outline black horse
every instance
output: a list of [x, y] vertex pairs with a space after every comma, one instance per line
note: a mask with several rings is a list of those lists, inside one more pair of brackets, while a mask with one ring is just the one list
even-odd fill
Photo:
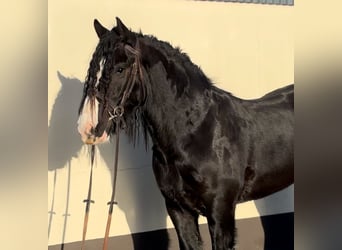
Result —
[[[157, 183], [165, 199], [167, 210], [175, 226], [178, 236], [180, 249], [203, 249], [197, 220], [200, 214], [207, 218], [213, 250], [233, 249], [235, 242], [235, 208], [237, 203], [261, 198], [293, 184], [294, 176], [293, 140], [294, 134], [294, 85], [283, 87], [254, 100], [243, 100], [214, 86], [198, 66], [194, 65], [188, 56], [166, 42], [160, 41], [154, 37], [132, 32], [117, 17], [117, 26], [109, 31], [96, 20], [94, 22], [96, 32], [100, 40], [91, 60], [79, 112], [78, 129], [85, 143], [96, 144], [107, 140], [110, 135], [121, 129], [125, 130], [133, 142], [139, 137], [138, 132], [142, 130], [147, 146], [149, 134], [153, 144], [153, 168]], [[122, 123], [118, 128], [115, 122], [121, 114]]]

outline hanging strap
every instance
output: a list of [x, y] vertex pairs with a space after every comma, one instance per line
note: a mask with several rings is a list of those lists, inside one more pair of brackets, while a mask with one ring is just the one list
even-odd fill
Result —
[[117, 203], [114, 199], [115, 199], [115, 195], [116, 181], [118, 165], [119, 142], [120, 135], [121, 117], [123, 113], [122, 113], [118, 116], [117, 116], [115, 120], [116, 124], [116, 136], [115, 151], [115, 155], [113, 173], [113, 184], [112, 189], [111, 200], [107, 203], [109, 206], [106, 228], [103, 246], [103, 250], [107, 250], [108, 246], [108, 239], [110, 230], [113, 208]]
[[90, 203], [94, 203], [93, 199], [92, 201], [91, 198], [92, 186], [93, 170], [95, 151], [95, 146], [93, 145], [91, 145], [90, 153], [91, 155], [91, 168], [90, 172], [89, 183], [87, 199], [86, 199], [82, 201], [86, 203], [84, 221], [83, 226], [83, 230], [82, 241], [81, 250], [83, 250], [84, 249], [85, 241], [87, 230], [88, 221], [90, 209]]

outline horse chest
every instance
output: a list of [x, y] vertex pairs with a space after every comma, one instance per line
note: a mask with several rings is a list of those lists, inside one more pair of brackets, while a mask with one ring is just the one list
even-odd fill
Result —
[[166, 177], [167, 181], [164, 182], [159, 186], [164, 196], [165, 197], [173, 202], [179, 206], [200, 214], [205, 214], [205, 207], [203, 203], [201, 194], [187, 183], [182, 177], [176, 180], [171, 177]]
[[159, 150], [153, 149], [153, 168], [157, 183], [164, 197], [170, 201], [180, 206], [201, 214], [203, 214], [205, 210], [205, 207], [202, 201], [201, 193], [198, 189], [200, 184], [194, 185], [194, 178], [190, 171], [184, 175], [180, 173], [179, 169], [175, 166], [167, 163], [165, 155]]

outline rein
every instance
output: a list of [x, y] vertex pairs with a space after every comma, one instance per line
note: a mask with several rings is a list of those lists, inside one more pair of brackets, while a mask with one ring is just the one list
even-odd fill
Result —
[[[107, 250], [108, 246], [108, 240], [111, 222], [113, 210], [114, 205], [119, 204], [115, 200], [116, 181], [117, 177], [118, 161], [119, 148], [120, 130], [120, 125], [122, 118], [123, 112], [118, 115], [120, 116], [115, 116], [115, 122], [118, 129], [116, 135], [115, 152], [115, 156], [113, 176], [113, 184], [112, 189], [111, 200], [107, 204], [109, 208], [106, 227], [103, 246], [102, 250]], [[94, 159], [95, 151], [95, 145], [91, 145], [91, 166], [89, 182], [88, 193], [87, 197], [84, 201], [86, 204], [84, 220], [82, 240], [81, 249], [82, 250], [84, 249], [88, 222], [89, 215], [90, 209], [90, 203], [95, 203], [91, 198], [92, 185], [93, 171]]]
[[[110, 120], [114, 119], [116, 126], [117, 131], [116, 132], [115, 155], [114, 167], [113, 178], [113, 183], [111, 199], [107, 204], [109, 207], [105, 235], [104, 237], [103, 250], [107, 250], [108, 246], [108, 240], [111, 222], [113, 210], [113, 206], [118, 204], [115, 200], [115, 194], [117, 174], [118, 162], [119, 144], [121, 123], [124, 122], [122, 118], [124, 111], [124, 106], [132, 91], [136, 81], [136, 77], [139, 71], [139, 73], [142, 80], [142, 75], [140, 66], [139, 62], [140, 58], [140, 55], [137, 49], [134, 49], [130, 46], [126, 45], [124, 48], [135, 55], [135, 59], [131, 69], [130, 76], [127, 81], [124, 92], [123, 91], [123, 96], [120, 102], [117, 106], [113, 108], [113, 114], [108, 111], [110, 116], [109, 119]], [[135, 46], [138, 47], [138, 42]]]
[[[133, 48], [129, 45], [125, 45], [125, 49], [130, 52], [135, 56], [133, 64], [123, 92], [122, 98], [118, 105], [114, 107], [110, 106], [112, 108], [113, 112], [108, 111], [109, 115], [108, 121], [113, 120], [115, 123], [117, 131], [116, 131], [114, 164], [113, 171], [113, 182], [111, 198], [107, 205], [109, 205], [106, 227], [103, 245], [103, 250], [107, 250], [108, 246], [108, 241], [112, 217], [113, 210], [114, 206], [118, 204], [115, 200], [115, 196], [117, 175], [118, 164], [119, 144], [121, 125], [124, 125], [124, 121], [122, 117], [124, 113], [124, 106], [127, 100], [131, 94], [134, 86], [136, 82], [136, 78], [139, 73], [141, 85], [143, 78], [140, 61], [139, 45], [137, 41], [135, 48]], [[84, 221], [82, 241], [81, 250], [85, 249], [84, 248], [85, 240], [86, 236], [88, 220], [90, 208], [90, 203], [95, 203], [91, 198], [93, 167], [95, 151], [95, 147], [93, 144], [91, 147], [91, 168], [89, 181], [88, 194], [87, 199], [83, 200], [86, 204]]]
[[91, 147], [91, 168], [90, 172], [89, 183], [87, 199], [83, 200], [86, 204], [84, 220], [83, 226], [83, 230], [82, 241], [81, 250], [85, 249], [84, 248], [85, 241], [87, 229], [89, 213], [90, 209], [90, 203], [94, 203], [94, 202], [91, 198], [92, 185], [93, 171], [94, 160], [95, 152], [95, 147], [93, 144]]
[[122, 119], [121, 118], [123, 114], [123, 111], [120, 116], [116, 117], [118, 119], [115, 119], [117, 131], [116, 134], [115, 153], [115, 158], [113, 172], [113, 184], [112, 189], [111, 200], [106, 204], [109, 205], [109, 209], [108, 214], [106, 228], [105, 233], [103, 246], [103, 250], [107, 250], [108, 246], [108, 240], [111, 222], [113, 210], [113, 206], [118, 204], [115, 200], [114, 202], [115, 197], [116, 183], [117, 176], [118, 162], [119, 145], [120, 133], [120, 123]]

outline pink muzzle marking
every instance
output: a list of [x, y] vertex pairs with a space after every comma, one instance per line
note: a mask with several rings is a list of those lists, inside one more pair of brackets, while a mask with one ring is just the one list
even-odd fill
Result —
[[96, 137], [92, 132], [93, 130], [96, 126], [98, 122], [98, 106], [99, 104], [97, 100], [95, 100], [95, 104], [93, 108], [91, 107], [91, 103], [88, 97], [86, 97], [83, 108], [78, 120], [78, 131], [81, 136], [82, 141], [86, 144], [88, 144], [92, 145], [102, 143], [108, 141], [109, 137], [105, 130], [101, 137]]

